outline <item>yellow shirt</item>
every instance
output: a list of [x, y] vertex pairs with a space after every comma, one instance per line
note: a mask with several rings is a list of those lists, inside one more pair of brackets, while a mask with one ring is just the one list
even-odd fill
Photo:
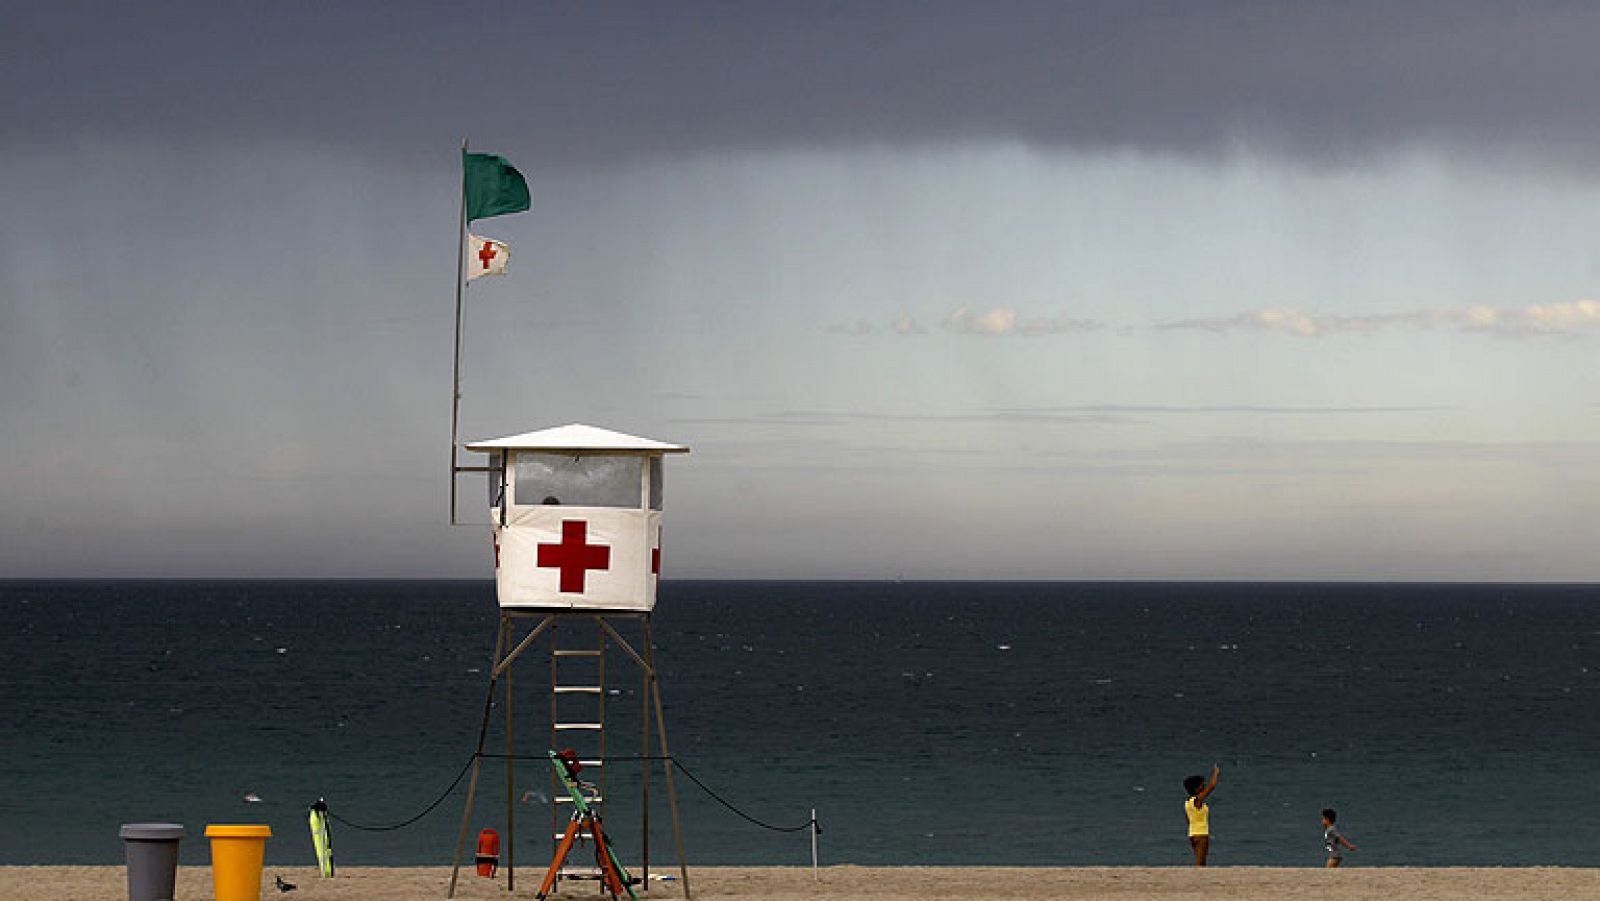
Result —
[[1194, 805], [1195, 798], [1191, 797], [1184, 802], [1184, 809], [1188, 822], [1188, 836], [1209, 836], [1209, 804]]

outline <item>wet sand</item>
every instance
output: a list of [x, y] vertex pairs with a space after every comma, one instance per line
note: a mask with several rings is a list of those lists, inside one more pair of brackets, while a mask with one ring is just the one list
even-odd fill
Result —
[[[1285, 899], [1291, 901], [1330, 899], [1545, 899], [1600, 898], [1600, 868], [1350, 868], [1338, 870], [1240, 867], [1192, 868], [1105, 868], [875, 867], [843, 866], [823, 868], [815, 881], [809, 868], [702, 867], [689, 871], [694, 897], [727, 901], [784, 901], [806, 899], [1033, 899]], [[313, 901], [435, 901], [447, 897], [449, 867], [347, 868], [330, 880], [318, 879], [313, 868], [267, 867], [261, 897]], [[12, 901], [124, 901], [127, 875], [121, 866], [0, 867], [0, 897]], [[206, 867], [181, 867], [175, 901], [203, 901], [212, 897], [211, 874]], [[483, 880], [464, 868], [455, 897], [466, 899], [507, 899], [504, 876]], [[555, 898], [590, 899], [600, 897], [594, 882], [566, 882]], [[514, 898], [532, 898], [543, 871], [518, 870]], [[654, 881], [641, 897], [666, 901], [683, 897], [679, 883]], [[277, 874], [298, 887], [292, 894], [278, 892], [273, 883]]]

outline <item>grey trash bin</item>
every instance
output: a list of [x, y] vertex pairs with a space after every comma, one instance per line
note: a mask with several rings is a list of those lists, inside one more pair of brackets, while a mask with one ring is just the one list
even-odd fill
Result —
[[183, 825], [166, 823], [134, 823], [121, 825], [120, 836], [125, 842], [129, 901], [171, 901], [174, 897], [179, 843], [185, 832]]

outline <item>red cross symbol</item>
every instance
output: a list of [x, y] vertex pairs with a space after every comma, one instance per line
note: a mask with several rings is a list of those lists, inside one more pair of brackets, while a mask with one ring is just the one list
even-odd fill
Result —
[[659, 576], [661, 569], [661, 534], [658, 529], [658, 537], [656, 547], [652, 549], [651, 568], [652, 574]]
[[562, 539], [560, 544], [538, 544], [537, 565], [542, 568], [555, 568], [560, 570], [560, 591], [564, 593], [581, 593], [585, 591], [586, 574], [588, 570], [609, 570], [610, 548], [603, 545], [591, 545], [587, 543], [587, 525], [585, 521], [563, 520], [562, 525]]
[[492, 242], [484, 241], [477, 255], [481, 262], [483, 270], [488, 270], [493, 259], [498, 255]]

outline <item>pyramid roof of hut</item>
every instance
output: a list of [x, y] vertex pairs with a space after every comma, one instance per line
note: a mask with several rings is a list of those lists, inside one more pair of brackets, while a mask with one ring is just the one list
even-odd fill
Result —
[[513, 435], [470, 442], [465, 445], [468, 451], [485, 452], [497, 450], [604, 451], [646, 453], [682, 453], [690, 451], [688, 447], [583, 424], [574, 423], [561, 426]]

